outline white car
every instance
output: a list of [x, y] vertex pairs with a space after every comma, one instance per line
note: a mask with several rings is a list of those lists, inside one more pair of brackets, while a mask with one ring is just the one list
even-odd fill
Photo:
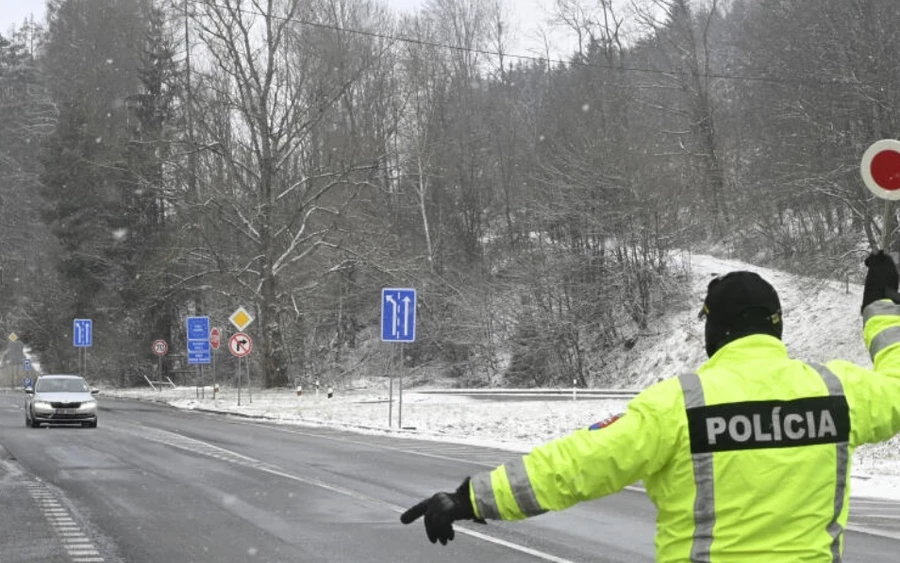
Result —
[[26, 387], [25, 414], [26, 425], [36, 429], [42, 424], [75, 424], [95, 428], [97, 424], [97, 402], [93, 395], [99, 391], [91, 389], [82, 377], [75, 375], [41, 375], [37, 379], [33, 387]]

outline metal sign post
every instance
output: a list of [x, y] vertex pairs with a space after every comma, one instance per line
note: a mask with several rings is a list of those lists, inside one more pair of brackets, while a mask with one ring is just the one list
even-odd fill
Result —
[[[249, 335], [242, 332], [234, 333], [229, 339], [228, 344], [229, 350], [233, 356], [237, 357], [238, 361], [238, 406], [241, 406], [241, 359], [249, 355], [253, 348], [253, 342]], [[248, 392], [250, 383], [249, 376], [249, 361], [247, 370], [248, 376]], [[252, 404], [252, 391], [250, 391], [250, 400]]]
[[211, 363], [210, 328], [209, 317], [203, 316], [187, 317], [187, 349], [188, 353], [187, 362], [190, 365], [198, 365], [198, 371], [196, 385], [196, 399], [201, 400], [201, 389], [203, 378], [203, 365]]
[[220, 346], [221, 340], [221, 329], [217, 327], [213, 327], [210, 331], [210, 345], [212, 349], [211, 354], [211, 363], [213, 386], [213, 395], [214, 401], [217, 397], [218, 388], [216, 366], [216, 353]]
[[[383, 288], [381, 300], [382, 310], [382, 321], [381, 340], [385, 342], [395, 342], [400, 343], [400, 363], [398, 369], [398, 427], [402, 429], [402, 389], [403, 343], [415, 341], [416, 315], [416, 307], [417, 297], [415, 289], [407, 288]], [[392, 377], [390, 381], [391, 395], [389, 402], [389, 426], [391, 426], [393, 397], [392, 396]]]
[[92, 347], [92, 319], [74, 319], [73, 330], [73, 345], [78, 348], [78, 365], [79, 375], [85, 376], [86, 372], [86, 356], [87, 348]]
[[163, 376], [163, 365], [162, 361], [168, 350], [168, 343], [162, 339], [158, 339], [153, 342], [151, 347], [152, 351], [158, 358], [158, 380], [162, 382]]

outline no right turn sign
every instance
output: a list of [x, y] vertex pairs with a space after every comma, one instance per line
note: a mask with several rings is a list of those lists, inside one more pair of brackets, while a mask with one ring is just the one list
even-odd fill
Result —
[[252, 340], [247, 334], [240, 332], [231, 336], [229, 340], [229, 349], [232, 355], [239, 357], [247, 356], [252, 350], [253, 345]]

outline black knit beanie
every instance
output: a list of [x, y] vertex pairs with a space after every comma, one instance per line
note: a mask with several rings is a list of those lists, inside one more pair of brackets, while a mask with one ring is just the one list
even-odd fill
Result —
[[781, 339], [783, 328], [780, 302], [776, 291], [770, 284], [757, 274], [746, 271], [736, 271], [714, 279], [709, 283], [705, 300], [699, 316], [706, 319], [705, 336], [706, 352], [710, 358], [716, 351], [729, 342], [751, 334], [768, 334]]

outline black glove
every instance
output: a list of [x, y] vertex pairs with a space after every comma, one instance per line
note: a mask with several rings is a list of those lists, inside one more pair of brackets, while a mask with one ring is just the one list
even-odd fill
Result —
[[879, 299], [890, 298], [897, 302], [900, 297], [898, 293], [898, 273], [897, 268], [892, 258], [882, 250], [871, 254], [864, 260], [868, 270], [865, 280], [862, 305], [862, 310], [871, 303]]
[[[466, 478], [455, 492], [440, 492], [420, 502], [403, 513], [400, 518], [402, 524], [409, 524], [424, 515], [424, 521], [427, 537], [433, 543], [439, 542], [445, 545], [456, 536], [452, 526], [453, 521], [469, 519], [475, 520], [474, 512], [470, 501], [469, 490], [470, 479]], [[477, 519], [478, 522], [484, 523], [483, 519]]]

